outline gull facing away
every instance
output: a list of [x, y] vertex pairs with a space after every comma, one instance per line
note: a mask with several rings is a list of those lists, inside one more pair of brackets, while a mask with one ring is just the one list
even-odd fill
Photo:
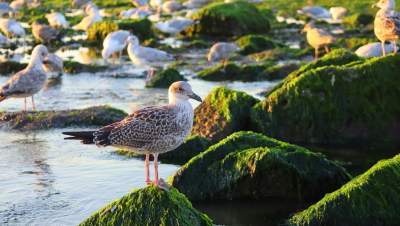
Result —
[[188, 82], [180, 81], [172, 84], [169, 88], [168, 94], [169, 104], [162, 106], [158, 106], [146, 107], [134, 112], [130, 115], [121, 121], [113, 123], [94, 131], [66, 132], [62, 133], [71, 137], [64, 138], [70, 140], [80, 140], [84, 144], [95, 144], [100, 147], [111, 146], [125, 149], [140, 154], [146, 155], [145, 162], [145, 182], [149, 185], [151, 182], [149, 175], [149, 158], [151, 153], [154, 158], [154, 184], [159, 186], [158, 169], [158, 155], [175, 149], [181, 145], [190, 133], [192, 128], [194, 114], [192, 106], [189, 101], [190, 98], [201, 102], [201, 98], [193, 92]]
[[59, 35], [59, 31], [47, 25], [38, 23], [36, 20], [32, 25], [32, 33], [35, 39], [41, 42], [42, 43], [48, 43], [53, 40], [57, 39], [58, 35]]
[[81, 22], [74, 26], [73, 27], [74, 30], [80, 30], [87, 31], [87, 29], [91, 27], [93, 24], [102, 20], [102, 17], [98, 8], [93, 4], [87, 4], [85, 8], [85, 13], [88, 15], [82, 19]]
[[15, 36], [21, 37], [25, 35], [25, 31], [23, 27], [22, 27], [20, 23], [13, 19], [0, 18], [0, 30], [8, 37], [17, 37]]
[[35, 110], [34, 95], [40, 91], [46, 83], [47, 77], [46, 73], [43, 67], [43, 63], [47, 61], [47, 58], [49, 54], [47, 48], [43, 45], [37, 45], [33, 50], [31, 55], [31, 59], [27, 67], [14, 75], [0, 88], [0, 102], [6, 99], [11, 98], [24, 98], [24, 112], [27, 108], [26, 103], [26, 97], [31, 97], [33, 110]]
[[383, 55], [386, 55], [385, 47], [384, 47], [386, 40], [392, 43], [394, 49], [393, 50], [394, 53], [397, 53], [397, 41], [400, 35], [400, 13], [394, 11], [395, 9], [395, 0], [380, 0], [377, 4], [373, 5], [381, 9], [377, 13], [375, 17], [374, 24], [374, 31], [376, 36], [381, 42], [382, 47]]
[[122, 30], [118, 30], [107, 35], [103, 42], [103, 46], [102, 55], [103, 59], [107, 59], [112, 55], [116, 53], [119, 53], [119, 58], [121, 57], [123, 49], [126, 47], [128, 37], [131, 35], [129, 31]]
[[[383, 53], [381, 43], [377, 42], [373, 43], [370, 43], [360, 47], [355, 51], [356, 55], [367, 58], [384, 56], [383, 55]], [[389, 44], [385, 44], [385, 52], [393, 52], [394, 50], [393, 45]]]
[[66, 19], [64, 15], [58, 12], [54, 12], [50, 13], [45, 15], [45, 16], [48, 21], [50, 26], [54, 28], [67, 28], [69, 27], [69, 23]]
[[237, 45], [233, 43], [223, 42], [218, 42], [211, 47], [207, 55], [207, 60], [210, 62], [214, 62], [222, 60], [225, 61], [229, 59], [234, 53], [240, 50], [240, 49]]
[[327, 52], [331, 51], [329, 49], [329, 45], [335, 42], [335, 38], [328, 32], [324, 30], [315, 27], [314, 22], [309, 22], [311, 23], [306, 24], [303, 29], [302, 32], [308, 33], [306, 35], [307, 41], [315, 50], [315, 59], [318, 59], [319, 55], [319, 49], [321, 48], [325, 48], [326, 53]]
[[175, 18], [162, 22], [157, 22], [155, 25], [156, 28], [161, 31], [168, 34], [175, 35], [179, 33], [184, 30], [191, 25], [194, 24], [194, 20], [182, 17], [177, 17], [179, 18]]

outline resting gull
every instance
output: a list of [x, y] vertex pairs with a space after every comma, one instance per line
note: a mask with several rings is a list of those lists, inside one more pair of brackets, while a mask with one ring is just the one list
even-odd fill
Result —
[[56, 28], [68, 28], [69, 26], [69, 24], [65, 17], [62, 13], [57, 12], [53, 12], [51, 13], [45, 15], [47, 16], [45, 16], [48, 21], [50, 26]]
[[175, 35], [179, 33], [184, 30], [191, 25], [194, 24], [194, 20], [185, 18], [183, 17], [178, 17], [165, 21], [161, 22], [157, 22], [155, 25], [156, 28], [161, 31], [168, 34]]
[[8, 37], [14, 37], [16, 36], [21, 37], [25, 35], [25, 31], [23, 27], [22, 27], [20, 23], [13, 19], [1, 18], [0, 19], [0, 30]]
[[123, 120], [106, 126], [94, 131], [70, 132], [65, 132], [62, 134], [69, 135], [64, 139], [80, 140], [84, 144], [95, 144], [100, 147], [109, 146], [123, 148], [136, 153], [145, 155], [145, 182], [150, 185], [151, 181], [149, 175], [149, 163], [150, 153], [154, 158], [154, 184], [160, 187], [158, 175], [158, 154], [165, 153], [174, 150], [182, 144], [191, 131], [193, 123], [194, 112], [192, 106], [189, 101], [190, 98], [201, 102], [201, 98], [193, 92], [188, 82], [180, 81], [172, 84], [169, 88], [168, 94], [169, 100], [169, 105], [146, 107], [134, 112]]
[[214, 62], [222, 60], [225, 61], [230, 57], [236, 52], [240, 50], [240, 49], [237, 45], [233, 43], [223, 42], [218, 42], [211, 47], [207, 55], [207, 60], [210, 62]]
[[121, 57], [123, 49], [126, 47], [128, 37], [131, 35], [129, 31], [122, 30], [118, 30], [107, 35], [103, 42], [103, 46], [102, 55], [103, 59], [107, 59], [112, 55], [116, 53], [119, 53], [119, 58]]
[[39, 22], [35, 21], [32, 25], [32, 33], [35, 39], [41, 42], [42, 43], [48, 43], [53, 40], [57, 39], [58, 35], [59, 35], [59, 31], [49, 26], [44, 24], [40, 24]]
[[92, 4], [88, 4], [85, 8], [85, 13], [86, 11], [87, 16], [83, 18], [81, 22], [73, 27], [74, 30], [80, 30], [87, 31], [93, 24], [102, 20], [102, 17], [99, 10], [96, 6]]
[[47, 61], [48, 53], [49, 55], [47, 48], [43, 45], [37, 45], [33, 50], [31, 55], [31, 59], [27, 67], [14, 75], [0, 88], [0, 101], [10, 98], [24, 98], [24, 112], [27, 109], [26, 104], [26, 98], [31, 96], [33, 110], [35, 110], [34, 95], [40, 91], [43, 87], [47, 79], [46, 73], [43, 67], [43, 63]]
[[[369, 58], [374, 57], [378, 57], [383, 56], [382, 48], [381, 43], [377, 42], [373, 43], [370, 43], [360, 47], [355, 52], [358, 56], [363, 57]], [[394, 50], [393, 45], [385, 44], [385, 52], [393, 52]]]
[[381, 42], [383, 53], [383, 55], [387, 55], [384, 46], [386, 41], [392, 42], [394, 48], [393, 52], [397, 53], [397, 45], [396, 43], [399, 38], [400, 34], [400, 13], [394, 11], [395, 7], [395, 0], [381, 0], [374, 6], [380, 8], [375, 17], [374, 24], [374, 31], [376, 36]]
[[307, 33], [306, 38], [307, 38], [307, 42], [315, 49], [315, 58], [318, 59], [319, 55], [319, 49], [324, 47], [327, 53], [328, 51], [329, 53], [329, 45], [333, 43], [335, 39], [331, 34], [324, 30], [315, 27], [314, 22], [309, 22], [311, 23], [306, 24], [303, 29], [302, 32], [306, 32]]

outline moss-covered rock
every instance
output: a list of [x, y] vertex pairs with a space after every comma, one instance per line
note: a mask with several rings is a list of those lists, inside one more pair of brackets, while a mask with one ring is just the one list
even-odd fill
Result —
[[212, 81], [233, 81], [237, 80], [244, 81], [249, 81], [272, 80], [281, 79], [286, 77], [289, 73], [299, 68], [294, 64], [281, 65], [277, 65], [273, 62], [268, 61], [263, 64], [257, 65], [246, 65], [240, 66], [234, 63], [228, 63], [226, 64], [222, 63], [203, 70], [198, 73], [198, 77], [205, 80]]
[[[160, 154], [158, 159], [164, 163], [171, 164], [182, 165], [189, 161], [190, 159], [204, 151], [210, 146], [211, 146], [211, 142], [205, 138], [200, 136], [194, 135], [187, 138], [185, 142], [180, 146], [174, 150], [169, 152]], [[116, 151], [117, 154], [126, 156], [131, 157], [144, 159], [144, 155], [139, 155], [130, 151], [121, 149]]]
[[214, 142], [221, 140], [233, 132], [248, 129], [248, 125], [250, 120], [249, 115], [249, 111], [252, 106], [259, 102], [258, 100], [243, 92], [236, 91], [223, 87], [217, 87], [211, 91], [211, 92], [199, 106], [195, 110], [194, 124], [192, 134], [208, 138]]
[[210, 218], [196, 210], [185, 196], [172, 187], [169, 191], [162, 190], [154, 186], [149, 186], [143, 189], [136, 190], [113, 202], [97, 212], [80, 224], [80, 226], [114, 225], [139, 226], [147, 225], [150, 226], [156, 225], [165, 226], [175, 226], [179, 225], [184, 226], [205, 226], [212, 225], [212, 222]]
[[339, 226], [368, 225], [379, 225], [394, 226], [399, 224], [400, 220], [400, 216], [398, 207], [400, 206], [400, 154], [391, 159], [380, 161], [363, 174], [352, 180], [336, 191], [327, 195], [320, 201], [301, 212], [296, 214], [288, 220], [287, 225], [296, 226], [317, 226], [322, 225]]
[[180, 74], [176, 69], [172, 68], [169, 68], [158, 72], [147, 82], [146, 83], [146, 87], [147, 87], [168, 88], [171, 84], [177, 81], [184, 81], [186, 80], [183, 75]]
[[359, 29], [361, 27], [366, 26], [373, 23], [374, 19], [374, 16], [370, 14], [360, 13], [356, 13], [352, 15], [344, 18], [344, 24], [354, 28], [358, 28]]
[[154, 31], [152, 26], [152, 22], [146, 18], [142, 19], [126, 19], [118, 21], [117, 24], [120, 30], [126, 30], [137, 36], [140, 40], [145, 40], [150, 39], [155, 37]]
[[120, 110], [107, 106], [98, 106], [75, 110], [49, 111], [23, 112], [4, 112], [0, 113], [0, 126], [11, 129], [24, 130], [37, 130], [42, 129], [63, 128], [73, 126], [103, 126], [123, 119], [127, 114]]
[[64, 72], [73, 74], [87, 72], [93, 73], [103, 71], [108, 67], [106, 66], [90, 64], [82, 64], [78, 62], [74, 61], [64, 61]]
[[260, 35], [247, 35], [240, 38], [236, 41], [236, 43], [240, 48], [240, 54], [246, 55], [259, 52], [266, 50], [272, 49], [278, 46], [282, 46], [283, 45], [277, 43], [270, 38], [266, 36]]
[[[249, 199], [278, 198], [293, 200], [314, 200], [322, 197], [325, 193], [333, 191], [349, 180], [349, 176], [343, 168], [328, 160], [321, 154], [313, 153], [304, 148], [283, 142], [252, 132], [237, 132], [226, 138], [192, 159], [178, 170], [172, 179], [172, 185], [187, 196], [191, 200], [240, 199], [245, 198]], [[195, 178], [203, 178], [198, 180]]]
[[6, 61], [4, 62], [0, 62], [0, 75], [4, 75], [3, 76], [12, 74], [17, 72], [23, 69], [28, 65], [24, 63], [21, 63], [13, 61]]
[[204, 7], [194, 14], [192, 19], [199, 21], [186, 30], [186, 34], [190, 37], [199, 35], [214, 36], [239, 36], [247, 34], [260, 34], [269, 32], [270, 27], [268, 19], [266, 15], [261, 13], [253, 4], [241, 1], [230, 3], [213, 3]]
[[119, 29], [117, 24], [115, 22], [109, 21], [100, 21], [102, 22], [97, 22], [95, 23], [88, 29], [87, 34], [87, 40], [91, 42], [99, 43], [103, 43], [102, 42], [109, 33], [116, 31]]
[[[386, 57], [355, 61], [344, 65], [336, 65], [316, 67], [311, 65], [303, 67], [269, 93], [265, 100], [253, 107], [251, 117], [253, 129], [273, 137], [296, 143], [332, 144], [339, 145], [358, 145], [362, 146], [374, 144], [379, 146], [392, 145], [399, 146], [400, 142], [398, 138], [400, 133], [400, 105], [396, 104], [400, 96], [400, 81], [398, 76], [400, 72], [400, 55], [392, 55]], [[322, 64], [318, 61], [314, 64]]]

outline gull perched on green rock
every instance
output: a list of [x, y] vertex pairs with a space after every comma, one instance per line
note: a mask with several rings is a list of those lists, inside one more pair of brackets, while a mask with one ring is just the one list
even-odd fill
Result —
[[149, 163], [150, 155], [154, 156], [154, 184], [159, 186], [158, 167], [158, 154], [165, 153], [173, 150], [181, 145], [192, 130], [194, 113], [191, 105], [188, 99], [193, 99], [201, 102], [201, 98], [193, 92], [192, 87], [186, 82], [180, 81], [174, 83], [169, 87], [168, 94], [169, 104], [162, 106], [158, 106], [146, 107], [134, 112], [123, 120], [106, 126], [94, 131], [64, 132], [63, 134], [70, 136], [65, 139], [81, 140], [83, 144], [95, 144], [101, 147], [110, 146], [127, 149], [132, 152], [145, 155], [145, 182], [150, 185], [151, 181], [149, 175]]
[[377, 13], [375, 17], [374, 24], [374, 31], [376, 36], [381, 42], [382, 47], [383, 55], [386, 55], [385, 47], [384, 46], [386, 41], [392, 42], [394, 48], [393, 52], [397, 53], [397, 41], [400, 35], [400, 13], [395, 11], [395, 0], [380, 0], [377, 4], [373, 5], [381, 9]]

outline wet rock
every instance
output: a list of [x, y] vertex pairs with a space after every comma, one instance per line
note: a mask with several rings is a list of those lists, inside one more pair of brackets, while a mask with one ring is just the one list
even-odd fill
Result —
[[244, 55], [246, 55], [254, 53], [261, 52], [265, 50], [269, 50], [279, 46], [284, 46], [281, 44], [279, 44], [267, 36], [259, 35], [247, 35], [240, 38], [236, 41], [236, 44], [241, 48], [240, 53]]
[[259, 102], [258, 100], [243, 92], [236, 91], [223, 87], [219, 87], [212, 90], [210, 94], [205, 99], [195, 110], [194, 124], [192, 134], [208, 138], [213, 142], [216, 142], [224, 138], [233, 132], [248, 129], [249, 117], [249, 111], [252, 106]]
[[91, 26], [90, 27], [87, 32], [87, 41], [88, 41], [94, 44], [95, 43], [99, 45], [101, 45], [106, 36], [112, 32], [116, 31], [118, 30], [118, 26], [115, 22], [109, 21], [100, 21], [102, 22], [97, 22], [95, 23]]
[[299, 66], [295, 64], [277, 65], [273, 62], [268, 62], [258, 65], [248, 65], [240, 66], [234, 63], [218, 64], [212, 67], [204, 69], [198, 73], [198, 77], [205, 80], [212, 81], [234, 81], [238, 80], [243, 81], [249, 81], [272, 80], [281, 79], [286, 77], [289, 73], [299, 68]]
[[[199, 136], [195, 135], [189, 137], [183, 144], [176, 149], [172, 151], [165, 153], [159, 155], [159, 160], [164, 163], [171, 164], [182, 165], [189, 161], [190, 159], [204, 151], [210, 146], [211, 146], [211, 142], [206, 138]], [[125, 150], [119, 150], [115, 152], [120, 155], [131, 157], [144, 159], [144, 155], [139, 155], [129, 151]]]
[[[333, 162], [328, 160], [321, 154], [314, 153], [304, 148], [283, 142], [252, 132], [237, 132], [222, 140], [197, 156], [181, 167], [172, 179], [172, 185], [187, 196], [191, 200], [217, 200], [278, 198], [288, 200], [315, 200], [321, 198], [325, 193], [333, 191], [348, 181], [349, 176], [345, 169]], [[202, 178], [201, 181], [195, 178]]]
[[288, 220], [287, 225], [294, 226], [316, 226], [323, 225], [338, 226], [367, 225], [398, 225], [400, 218], [398, 208], [400, 204], [400, 155], [393, 157], [395, 158], [380, 161], [367, 171], [349, 182], [336, 191], [326, 195], [323, 199], [301, 212], [296, 214]]
[[269, 92], [265, 100], [254, 106], [251, 112], [251, 121], [253, 130], [261, 132], [269, 136], [295, 143], [322, 144], [350, 146], [364, 146], [369, 145], [388, 146], [400, 146], [399, 136], [400, 132], [400, 108], [397, 102], [400, 96], [400, 81], [397, 77], [400, 73], [400, 55], [394, 55], [366, 60], [355, 60], [349, 64], [349, 60], [359, 58], [349, 54], [349, 57], [329, 60], [331, 64], [337, 63], [337, 65], [327, 65], [328, 58], [305, 66], [290, 75], [285, 81]]
[[130, 225], [134, 226], [151, 225], [164, 225], [168, 226], [181, 225], [205, 226], [212, 225], [212, 222], [210, 218], [196, 210], [185, 196], [172, 187], [168, 192], [154, 186], [149, 186], [145, 188], [136, 190], [113, 202], [95, 213], [90, 217], [81, 223], [80, 226], [111, 225]]
[[0, 62], [0, 75], [4, 76], [16, 73], [23, 69], [28, 65], [24, 63], [21, 63], [13, 61], [6, 61], [4, 62]]
[[362, 37], [353, 37], [349, 38], [339, 38], [337, 41], [337, 45], [342, 46], [340, 47], [348, 49], [352, 50], [355, 50], [364, 45], [375, 42], [376, 40], [376, 38]]
[[75, 110], [49, 111], [23, 112], [4, 112], [0, 113], [0, 127], [4, 128], [22, 130], [36, 130], [43, 129], [62, 128], [74, 126], [103, 126], [123, 119], [127, 114], [120, 110], [107, 106], [98, 106]]
[[168, 69], [157, 72], [154, 76], [147, 81], [146, 82], [146, 87], [168, 88], [171, 84], [177, 81], [184, 81], [186, 80], [183, 75], [180, 74], [176, 69], [172, 68], [168, 68]]
[[270, 25], [267, 16], [259, 11], [253, 4], [241, 1], [230, 3], [213, 3], [206, 6], [201, 9], [192, 16], [192, 20], [199, 21], [186, 30], [186, 36], [191, 37], [200, 35], [211, 36], [239, 36], [247, 34], [260, 34], [267, 33], [270, 29]]
[[74, 61], [64, 61], [64, 72], [72, 74], [81, 73], [85, 72], [94, 73], [106, 70], [107, 68], [106, 66], [90, 64], [82, 64], [78, 62]]

